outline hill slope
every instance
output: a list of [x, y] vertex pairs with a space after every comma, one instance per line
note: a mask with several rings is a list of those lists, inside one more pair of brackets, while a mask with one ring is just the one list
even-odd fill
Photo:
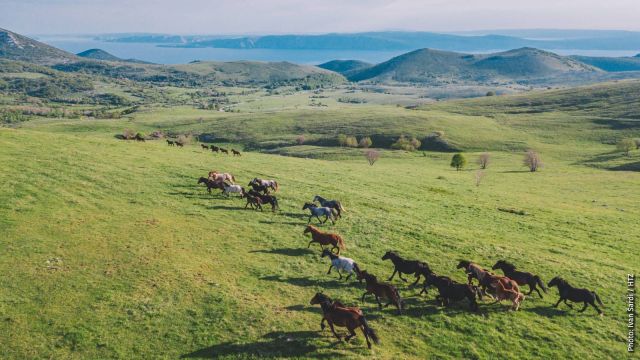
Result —
[[336, 72], [348, 77], [351, 74], [355, 73], [355, 72], [372, 66], [372, 64], [363, 61], [355, 60], [333, 60], [316, 66], [324, 69]]
[[600, 57], [578, 56], [571, 56], [576, 60], [593, 66], [609, 72], [640, 71], [640, 54], [633, 57]]
[[560, 75], [579, 75], [583, 73], [596, 73], [600, 70], [576, 60], [533, 48], [522, 48], [499, 53], [475, 55], [427, 49], [423, 49], [404, 54], [372, 67], [357, 71], [349, 76], [349, 80], [356, 81], [369, 80], [425, 83], [478, 82], [542, 79]]
[[92, 59], [96, 60], [113, 61], [122, 61], [124, 60], [111, 54], [101, 49], [92, 49], [86, 50], [77, 54], [76, 55], [80, 57]]
[[67, 52], [37, 41], [22, 35], [0, 28], [0, 58], [11, 60], [23, 61], [43, 65], [48, 65], [73, 62], [79, 59], [76, 55]]

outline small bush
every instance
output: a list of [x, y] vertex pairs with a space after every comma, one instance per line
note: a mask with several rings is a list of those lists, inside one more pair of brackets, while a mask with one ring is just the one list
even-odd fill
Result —
[[450, 166], [456, 168], [457, 172], [458, 171], [463, 168], [466, 164], [466, 159], [463, 154], [459, 153], [458, 153], [453, 156], [451, 161]]
[[635, 140], [634, 138], [635, 146], [636, 144], [636, 149], [640, 149], [640, 138], [636, 138]]
[[372, 146], [372, 141], [370, 137], [364, 137], [360, 139], [358, 146], [362, 148], [368, 148]]
[[632, 139], [628, 138], [627, 138], [620, 140], [616, 145], [617, 149], [621, 152], [622, 152], [627, 156], [629, 156], [631, 151], [636, 148], [636, 142]]
[[358, 146], [358, 142], [356, 138], [357, 137], [352, 136], [348, 136], [346, 139], [346, 144], [344, 144], [348, 147], [356, 147]]
[[365, 151], [365, 156], [368, 162], [372, 167], [376, 161], [380, 158], [380, 152], [376, 150], [372, 149], [370, 149]]
[[125, 140], [129, 140], [134, 139], [136, 134], [133, 130], [129, 129], [125, 129], [122, 134], [122, 138]]
[[490, 161], [490, 153], [485, 152], [485, 153], [480, 154], [477, 161], [481, 169], [486, 169]]
[[486, 94], [487, 97], [494, 96], [496, 95], [495, 91], [488, 91]]
[[528, 150], [525, 154], [523, 162], [523, 165], [528, 167], [531, 172], [535, 172], [544, 165], [543, 164], [543, 163], [539, 155], [539, 154], [532, 150]]
[[158, 130], [154, 131], [149, 135], [150, 138], [157, 139], [161, 139], [165, 137], [164, 133], [162, 131]]
[[299, 145], [303, 145], [305, 141], [305, 137], [304, 135], [300, 135], [296, 137], [296, 144]]
[[189, 135], [179, 135], [176, 141], [178, 143], [179, 143], [184, 146], [190, 144], [192, 140], [192, 137]]
[[337, 137], [338, 144], [343, 147], [347, 145], [347, 136], [344, 134], [339, 134]]
[[418, 149], [421, 145], [420, 141], [414, 137], [410, 139], [407, 138], [403, 135], [401, 135], [396, 142], [391, 145], [392, 150], [393, 149], [409, 151], [414, 151]]

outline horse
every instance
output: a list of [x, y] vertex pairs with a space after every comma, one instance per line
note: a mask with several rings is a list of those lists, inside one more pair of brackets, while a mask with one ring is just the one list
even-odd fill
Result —
[[141, 142], [145, 142], [145, 138], [140, 134], [136, 134], [134, 138], [137, 141]]
[[263, 194], [260, 193], [252, 189], [248, 191], [248, 194], [252, 195], [252, 196], [260, 198], [263, 204], [270, 204], [272, 208], [272, 212], [279, 208], [278, 201], [276, 197], [271, 195]]
[[243, 198], [245, 193], [244, 188], [243, 188], [239, 185], [228, 184], [225, 182], [223, 182], [223, 194], [229, 198], [229, 194], [234, 193], [240, 194], [240, 198]]
[[386, 260], [390, 259], [394, 265], [394, 270], [391, 276], [387, 281], [391, 281], [397, 272], [402, 281], [406, 282], [408, 281], [401, 276], [403, 273], [408, 274], [415, 274], [415, 280], [410, 286], [415, 286], [419, 280], [421, 275], [426, 277], [431, 271], [428, 264], [426, 263], [415, 260], [406, 260], [401, 257], [394, 251], [387, 251], [382, 258], [382, 260]]
[[[271, 188], [275, 193], [279, 188], [279, 186], [276, 180], [266, 180], [258, 178], [255, 178], [250, 181], [249, 186], [251, 186], [258, 191], [262, 191], [266, 193], [268, 190], [268, 188]], [[256, 188], [256, 186], [259, 186], [260, 188]]]
[[344, 241], [340, 235], [324, 232], [312, 225], [307, 225], [303, 233], [304, 234], [311, 233], [312, 240], [308, 243], [308, 249], [312, 243], [316, 242], [320, 244], [322, 250], [325, 251], [324, 246], [328, 245], [332, 245], [331, 251], [337, 249], [337, 254], [339, 254], [341, 249], [345, 249], [346, 247]]
[[538, 285], [546, 294], [547, 290], [539, 276], [533, 274], [528, 272], [517, 271], [514, 265], [504, 260], [500, 260], [491, 268], [494, 270], [501, 269], [505, 275], [511, 279], [515, 280], [519, 285], [529, 285], [530, 291], [525, 295], [529, 296], [535, 290], [542, 299], [543, 297], [537, 287]]
[[207, 145], [203, 144], [201, 144], [201, 148], [206, 149], [204, 150], [209, 150], [209, 147]]
[[327, 273], [330, 274], [333, 267], [335, 267], [339, 275], [339, 279], [342, 280], [342, 275], [339, 270], [349, 273], [345, 280], [349, 280], [355, 270], [356, 275], [360, 270], [357, 264], [353, 259], [333, 254], [329, 249], [323, 249], [321, 256], [323, 258], [328, 256], [331, 261], [331, 265]]
[[460, 301], [464, 299], [468, 299], [471, 310], [476, 312], [478, 309], [478, 305], [476, 299], [476, 295], [479, 293], [477, 287], [469, 284], [460, 284], [445, 276], [438, 276], [433, 273], [426, 274], [423, 291], [426, 292], [427, 287], [431, 285], [435, 286], [438, 290], [439, 294], [436, 300], [440, 302], [442, 306], [447, 306], [452, 302]]
[[[519, 293], [518, 283], [506, 277], [502, 276], [498, 276], [486, 270], [474, 263], [462, 259], [457, 266], [457, 268], [464, 268], [464, 269], [468, 276], [468, 284], [473, 285], [473, 278], [477, 279], [481, 288], [483, 293], [490, 295], [496, 291], [496, 286], [495, 281], [499, 281], [503, 283], [504, 287], [508, 289], [516, 289]], [[488, 294], [487, 292], [487, 287], [491, 290]]]
[[219, 152], [219, 147], [218, 147], [214, 145], [210, 145], [210, 148], [212, 152]]
[[517, 311], [519, 308], [521, 302], [524, 301], [525, 297], [519, 290], [518, 288], [507, 288], [503, 282], [498, 280], [496, 280], [492, 283], [495, 288], [496, 301], [494, 303], [499, 302], [503, 300], [511, 300], [513, 304], [511, 308], [512, 310]]
[[254, 191], [259, 192], [266, 194], [269, 194], [269, 187], [261, 185], [252, 181], [248, 183], [248, 186], [251, 186]]
[[357, 273], [357, 278], [360, 282], [364, 279], [366, 283], [366, 291], [362, 296], [362, 302], [364, 302], [366, 294], [373, 294], [375, 297], [380, 309], [382, 309], [382, 305], [379, 298], [386, 298], [389, 302], [383, 307], [386, 307], [392, 304], [396, 306], [398, 310], [398, 314], [402, 313], [403, 302], [396, 287], [390, 284], [378, 281], [376, 277], [364, 270]]
[[[317, 218], [320, 223], [324, 224], [327, 220], [331, 220], [333, 224], [335, 224], [334, 215], [332, 209], [327, 207], [318, 207], [312, 203], [305, 203], [302, 209], [303, 210], [309, 209], [310, 213], [311, 213], [309, 217], [308, 224], [314, 216]], [[320, 216], [325, 216], [325, 220], [321, 222]]]
[[342, 212], [346, 212], [346, 210], [342, 205], [340, 201], [334, 200], [327, 200], [318, 195], [315, 195], [314, 199], [313, 197], [313, 202], [314, 202], [318, 201], [322, 207], [328, 207], [336, 210], [337, 212], [337, 216], [340, 217]]
[[244, 188], [243, 191], [243, 196], [246, 198], [247, 202], [245, 206], [245, 210], [247, 206], [251, 205], [251, 208], [254, 209], [262, 211], [262, 205], [263, 203], [260, 197], [254, 196], [248, 193], [244, 192]]
[[235, 178], [232, 174], [228, 173], [219, 173], [215, 170], [213, 170], [208, 173], [208, 177], [212, 180], [217, 181], [228, 181], [233, 184], [235, 184]]
[[241, 156], [241, 153], [238, 151], [232, 148], [231, 151], [234, 157], [235, 156]]
[[166, 141], [169, 146], [174, 146], [175, 144], [175, 142], [167, 139]]
[[218, 188], [216, 189], [224, 190], [223, 182], [221, 181], [214, 181], [210, 179], [204, 177], [200, 177], [198, 181], [198, 184], [204, 183], [207, 187], [207, 191], [211, 194], [211, 189]]
[[604, 307], [604, 305], [597, 294], [593, 291], [583, 288], [575, 288], [562, 278], [556, 275], [548, 284], [548, 287], [558, 287], [560, 297], [558, 301], [553, 307], [559, 307], [560, 302], [564, 302], [568, 307], [573, 308], [571, 304], [567, 303], [567, 299], [573, 302], [583, 302], [584, 304], [583, 308], [578, 312], [584, 312], [589, 304], [595, 308], [600, 316], [604, 314], [595, 303], [597, 301], [600, 305]]
[[365, 317], [360, 309], [356, 307], [346, 307], [338, 302], [334, 302], [327, 296], [321, 293], [316, 293], [309, 303], [312, 305], [319, 304], [323, 312], [323, 318], [320, 324], [323, 331], [325, 327], [324, 322], [327, 322], [334, 336], [340, 341], [343, 339], [336, 333], [334, 326], [346, 327], [350, 334], [344, 338], [348, 341], [356, 335], [355, 329], [360, 328], [364, 334], [369, 350], [372, 346], [371, 339], [374, 343], [379, 344], [379, 339], [375, 331], [369, 326]]
[[175, 144], [177, 146], [182, 148], [182, 147], [185, 145], [180, 142], [176, 141]]
[[221, 147], [218, 149], [223, 153], [228, 155], [229, 153], [230, 152], [226, 149]]

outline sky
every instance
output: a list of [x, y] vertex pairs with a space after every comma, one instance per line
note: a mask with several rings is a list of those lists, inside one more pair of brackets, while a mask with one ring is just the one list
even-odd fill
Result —
[[595, 29], [640, 30], [640, 0], [388, 0], [198, 0], [0, 0], [0, 27], [26, 34], [86, 34], [140, 32], [183, 34], [296, 34], [382, 30], [408, 30], [445, 32], [496, 29]]

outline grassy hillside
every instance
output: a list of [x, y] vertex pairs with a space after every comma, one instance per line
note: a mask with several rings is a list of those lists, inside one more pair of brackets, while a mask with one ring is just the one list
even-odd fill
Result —
[[634, 57], [599, 57], [577, 56], [572, 56], [577, 60], [582, 62], [596, 67], [601, 69], [605, 71], [613, 72], [634, 71], [640, 71], [640, 56], [636, 56]]
[[[536, 175], [521, 170], [519, 154], [496, 153], [480, 188], [474, 185], [474, 171], [456, 172], [448, 167], [449, 155], [433, 153], [426, 157], [386, 153], [372, 168], [362, 159], [350, 161], [311, 160], [247, 153], [241, 158], [215, 156], [194, 146], [176, 150], [161, 142], [134, 143], [115, 140], [110, 133], [50, 133], [47, 128], [0, 130], [0, 160], [6, 166], [0, 176], [0, 224], [6, 256], [0, 257], [0, 315], [0, 356], [4, 358], [145, 358], [208, 357], [239, 358], [295, 356], [300, 357], [392, 358], [401, 352], [405, 358], [449, 358], [542, 357], [621, 358], [625, 353], [624, 276], [638, 270], [632, 249], [638, 246], [640, 204], [630, 190], [640, 186], [639, 174], [610, 172], [573, 165], [559, 153], [543, 151], [548, 167]], [[464, 282], [464, 274], [454, 268], [458, 259], [467, 258], [488, 266], [504, 257], [548, 280], [559, 273], [577, 285], [595, 289], [604, 300], [606, 316], [599, 318], [591, 309], [584, 314], [551, 307], [557, 295], [554, 289], [543, 300], [529, 296], [518, 313], [505, 311], [506, 305], [483, 305], [479, 314], [469, 314], [464, 303], [445, 310], [434, 305], [432, 292], [423, 298], [399, 280], [395, 281], [407, 303], [406, 315], [396, 317], [391, 310], [378, 311], [371, 300], [361, 304], [362, 285], [337, 281], [334, 275], [325, 275], [328, 264], [302, 234], [306, 220], [300, 207], [317, 193], [342, 200], [348, 210], [344, 219], [324, 229], [342, 233], [348, 243], [344, 255], [355, 258], [362, 267], [384, 278], [392, 273], [390, 264], [379, 259], [386, 250], [394, 249], [406, 256], [427, 261], [438, 272]], [[282, 210], [276, 214], [242, 210], [242, 200], [209, 196], [194, 180], [212, 168], [233, 172], [242, 184], [254, 176], [279, 179]], [[327, 331], [319, 332], [320, 310], [307, 304], [317, 290], [362, 307], [383, 342], [370, 353], [360, 336], [350, 344], [336, 344]], [[522, 216], [497, 211], [498, 207], [516, 207], [530, 214]]]
[[49, 65], [77, 61], [78, 57], [73, 54], [67, 52], [37, 41], [16, 33], [0, 28], [0, 58], [19, 61], [25, 61], [43, 65]]
[[84, 51], [77, 54], [77, 56], [96, 60], [113, 61], [121, 61], [123, 60], [101, 49], [90, 49]]
[[397, 57], [372, 67], [364, 69], [349, 76], [349, 80], [356, 81], [368, 80], [429, 83], [433, 84], [457, 82], [499, 82], [550, 78], [554, 76], [571, 73], [577, 76], [581, 73], [598, 72], [595, 68], [575, 60], [552, 53], [532, 48], [522, 48], [499, 53], [475, 55], [427, 49], [417, 50]]
[[321, 68], [339, 73], [347, 77], [356, 72], [365, 68], [372, 66], [372, 64], [365, 62], [357, 60], [334, 60], [321, 64], [317, 66]]

